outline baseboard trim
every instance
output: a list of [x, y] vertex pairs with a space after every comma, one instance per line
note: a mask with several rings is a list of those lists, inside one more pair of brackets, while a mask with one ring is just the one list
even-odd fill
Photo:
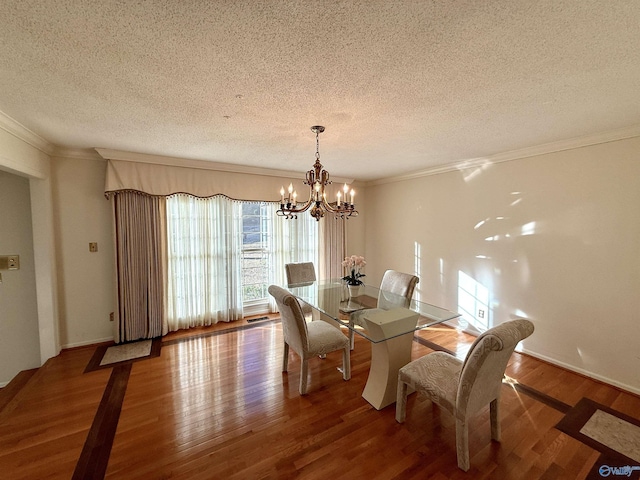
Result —
[[68, 349], [87, 346], [94, 345], [107, 342], [113, 342], [115, 338], [111, 337], [107, 337], [105, 338], [92, 340], [67, 344], [61, 346], [62, 349]]
[[[546, 362], [553, 365], [584, 376], [617, 388], [624, 391], [635, 395], [640, 396], [640, 388], [620, 382], [615, 380], [586, 370], [575, 366], [532, 351], [525, 348], [516, 348], [516, 352], [522, 353]], [[479, 336], [479, 332], [471, 328], [463, 328], [456, 320], [452, 320], [443, 323], [443, 324], [455, 329], [461, 330], [465, 333], [475, 336]]]
[[632, 394], [640, 396], [640, 388], [632, 386], [586, 370], [552, 358], [523, 348], [520, 352], [543, 361], [592, 379], [620, 389]]

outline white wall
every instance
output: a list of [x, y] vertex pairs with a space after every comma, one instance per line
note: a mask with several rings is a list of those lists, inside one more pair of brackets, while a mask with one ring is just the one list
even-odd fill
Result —
[[40, 347], [38, 327], [38, 314], [36, 306], [36, 292], [34, 258], [31, 221], [29, 179], [5, 172], [0, 170], [0, 255], [19, 255], [20, 270], [0, 270], [2, 281], [0, 285], [0, 387], [4, 386], [20, 371], [40, 366]]
[[525, 351], [635, 392], [640, 392], [640, 160], [640, 137], [496, 164], [472, 171], [452, 172], [404, 181], [367, 187], [366, 257], [369, 281], [378, 281], [386, 267], [415, 273], [421, 277], [418, 292], [422, 300], [457, 310], [459, 270], [470, 276], [490, 291], [490, 322], [497, 324], [516, 316], [526, 316], [535, 323], [536, 331], [524, 344]]
[[[106, 161], [100, 159], [55, 157], [52, 161], [53, 198], [58, 272], [58, 301], [60, 317], [60, 343], [65, 348], [113, 340], [113, 323], [109, 321], [109, 315], [114, 309], [114, 249], [112, 233], [112, 217], [110, 203], [104, 196]], [[98, 251], [94, 253], [89, 251], [89, 242], [98, 242]]]

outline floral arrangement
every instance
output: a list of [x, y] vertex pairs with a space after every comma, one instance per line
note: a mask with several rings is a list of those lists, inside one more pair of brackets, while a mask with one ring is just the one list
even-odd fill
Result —
[[350, 256], [344, 258], [346, 259], [342, 262], [342, 266], [350, 271], [350, 274], [343, 277], [343, 280], [347, 282], [348, 285], [362, 285], [363, 283], [359, 278], [366, 276], [360, 271], [366, 264], [364, 257], [355, 255]]

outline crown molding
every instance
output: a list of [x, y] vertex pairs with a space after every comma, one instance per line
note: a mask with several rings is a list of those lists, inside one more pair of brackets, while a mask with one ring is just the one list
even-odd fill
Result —
[[1, 111], [0, 112], [0, 128], [24, 142], [50, 156], [55, 148], [54, 145], [18, 122]]
[[91, 160], [105, 160], [93, 148], [83, 149], [54, 146], [51, 156], [54, 157], [70, 158], [74, 159]]
[[[137, 153], [103, 148], [87, 149], [80, 149], [56, 146], [7, 115], [0, 110], [0, 128], [24, 142], [50, 156], [81, 159], [109, 159], [202, 169], [236, 173], [293, 178], [297, 178], [305, 172], [279, 170], [207, 161]], [[358, 181], [357, 185], [372, 186], [408, 180], [446, 173], [481, 167], [504, 162], [621, 140], [640, 136], [640, 124], [611, 131], [578, 137], [496, 154], [490, 156], [467, 159], [444, 165], [436, 166], [407, 174], [368, 181]], [[337, 177], [332, 180], [341, 183], [354, 183], [354, 179]]]
[[578, 137], [500, 153], [494, 155], [463, 160], [449, 164], [437, 166], [404, 175], [383, 178], [364, 182], [366, 187], [420, 178], [450, 172], [479, 168], [485, 168], [489, 165], [568, 150], [617, 141], [640, 136], [640, 124], [611, 131]]
[[[94, 148], [103, 159], [154, 164], [169, 166], [210, 170], [225, 172], [277, 177], [296, 178], [304, 176], [304, 172], [298, 172], [247, 166], [236, 164], [222, 163], [204, 160], [190, 159], [138, 153], [102, 148]], [[331, 180], [341, 183], [353, 183], [353, 179], [349, 179], [340, 177], [336, 177]]]

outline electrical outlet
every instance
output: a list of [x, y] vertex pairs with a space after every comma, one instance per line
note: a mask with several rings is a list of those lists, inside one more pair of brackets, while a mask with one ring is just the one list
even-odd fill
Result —
[[480, 318], [484, 318], [485, 314], [485, 311], [481, 309], [479, 310], [478, 311], [478, 317]]
[[110, 312], [109, 318], [110, 322], [113, 322], [114, 320], [114, 312]]
[[97, 252], [98, 250], [98, 246], [97, 242], [93, 242], [89, 243], [89, 251], [92, 252]]
[[20, 268], [19, 265], [19, 257], [18, 255], [8, 256], [8, 269], [11, 270], [17, 270]]
[[0, 256], [0, 270], [19, 270], [20, 266], [19, 255], [10, 255], [8, 256]]

